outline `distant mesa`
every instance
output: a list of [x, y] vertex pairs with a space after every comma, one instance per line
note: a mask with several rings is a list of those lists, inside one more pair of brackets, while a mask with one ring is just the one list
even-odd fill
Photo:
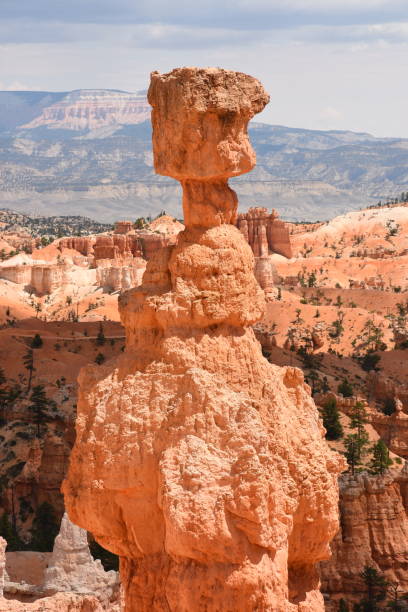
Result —
[[40, 115], [29, 122], [20, 126], [27, 129], [43, 127], [58, 129], [74, 130], [78, 131], [95, 129], [112, 125], [137, 124], [146, 121], [150, 116], [150, 109], [144, 93], [129, 93], [120, 91], [104, 90], [77, 90], [69, 93], [61, 99], [43, 109]]
[[[144, 91], [134, 93], [105, 89], [82, 89], [69, 92], [0, 91], [0, 134], [5, 135], [0, 172], [0, 195], [3, 206], [54, 216], [56, 212], [91, 216], [110, 223], [114, 220], [115, 208], [125, 217], [155, 215], [165, 206], [172, 215], [180, 216], [180, 192], [174, 182], [154, 175], [150, 138], [150, 108]], [[283, 218], [299, 221], [324, 220], [408, 192], [407, 172], [408, 154], [407, 138], [377, 138], [368, 134], [339, 131], [311, 130], [250, 122], [249, 130], [259, 163], [250, 178], [240, 177], [232, 183], [239, 196], [244, 211], [256, 202], [258, 206], [270, 206], [271, 201], [278, 207]]]

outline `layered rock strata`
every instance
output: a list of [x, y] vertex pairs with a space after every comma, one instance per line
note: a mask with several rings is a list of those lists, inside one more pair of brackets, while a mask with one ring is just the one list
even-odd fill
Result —
[[377, 372], [372, 371], [367, 374], [367, 388], [372, 398], [380, 402], [384, 402], [387, 400], [398, 398], [401, 402], [404, 410], [408, 413], [408, 385], [397, 384], [397, 383], [389, 378], [385, 377]]
[[393, 414], [387, 415], [373, 411], [370, 415], [370, 422], [376, 431], [386, 444], [389, 449], [394, 453], [408, 460], [408, 415], [403, 410], [402, 402], [397, 397], [395, 400], [395, 410]]
[[0, 279], [4, 279], [24, 286], [33, 291], [40, 296], [50, 293], [64, 284], [65, 280], [66, 267], [65, 264], [40, 262], [31, 259], [27, 256], [23, 261], [15, 264], [13, 259], [9, 265], [7, 261], [0, 265]]
[[60, 100], [49, 106], [45, 107], [40, 115], [21, 127], [31, 129], [42, 127], [54, 129], [83, 130], [89, 130], [111, 126], [117, 127], [123, 124], [138, 124], [148, 119], [149, 111], [144, 92], [132, 93], [110, 90], [88, 90], [77, 90], [69, 92]]
[[100, 260], [96, 269], [96, 273], [97, 285], [111, 291], [121, 291], [126, 290], [141, 284], [142, 279], [146, 266], [146, 262], [141, 258], [135, 258], [123, 263], [110, 260]]
[[247, 135], [247, 122], [266, 105], [268, 97], [259, 81], [244, 74], [220, 69], [182, 68], [163, 75], [153, 72], [148, 96], [152, 108], [154, 160], [157, 173], [175, 177], [182, 183], [185, 230], [179, 234], [175, 245], [160, 250], [149, 260], [142, 285], [121, 295], [120, 312], [127, 333], [126, 350], [118, 359], [100, 367], [88, 366], [80, 375], [77, 434], [68, 475], [63, 487], [70, 519], [92, 532], [102, 545], [119, 555], [126, 612], [175, 611], [179, 612], [324, 611], [316, 564], [329, 556], [329, 543], [337, 529], [337, 475], [343, 465], [326, 445], [316, 409], [300, 370], [273, 366], [264, 359], [251, 326], [261, 318], [265, 304], [264, 295], [253, 275], [254, 259], [251, 249], [236, 226], [237, 197], [228, 185], [228, 178], [251, 170], [256, 160]]
[[371, 566], [384, 573], [391, 584], [398, 585], [398, 592], [403, 593], [408, 591], [408, 469], [407, 463], [402, 471], [390, 470], [383, 475], [371, 476], [366, 473], [358, 474], [353, 477], [349, 474], [342, 475], [340, 479], [340, 530], [331, 544], [332, 554], [331, 560], [322, 564], [322, 589], [327, 595], [326, 609], [330, 612], [337, 612], [339, 599], [343, 598], [348, 601], [351, 609], [352, 603], [360, 601], [366, 594], [366, 588], [360, 575], [366, 566]]
[[77, 251], [83, 255], [88, 256], [92, 254], [94, 245], [96, 240], [94, 236], [77, 237], [66, 237], [62, 238], [58, 241], [58, 245], [60, 249], [72, 249]]
[[[117, 223], [113, 234], [102, 234], [94, 236], [61, 238], [58, 242], [59, 249], [73, 249], [85, 256], [95, 255], [95, 260], [115, 259], [119, 260], [131, 257], [142, 257], [148, 260], [153, 256], [158, 249], [175, 243], [177, 233], [182, 229], [183, 225], [169, 217], [163, 216], [150, 224], [152, 229], [134, 230], [131, 221], [121, 221]], [[165, 229], [158, 232], [157, 227]]]
[[175, 236], [167, 236], [163, 234], [155, 233], [148, 230], [140, 230], [131, 234], [116, 233], [112, 235], [101, 235], [96, 237], [93, 249], [96, 261], [106, 259], [120, 259], [132, 257], [142, 257], [148, 260], [155, 254], [157, 250], [175, 242]]
[[279, 219], [277, 211], [274, 208], [270, 214], [266, 208], [258, 207], [252, 207], [246, 213], [238, 214], [237, 225], [240, 230], [249, 243], [256, 257], [264, 257], [272, 253], [278, 253], [288, 258], [292, 258], [292, 249], [289, 228], [286, 223]]
[[114, 232], [116, 234], [126, 234], [133, 230], [133, 223], [130, 221], [119, 221], [115, 223], [115, 227]]

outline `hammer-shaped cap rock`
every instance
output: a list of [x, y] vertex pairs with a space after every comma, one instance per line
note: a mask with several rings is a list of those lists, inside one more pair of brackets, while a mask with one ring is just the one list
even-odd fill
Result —
[[250, 171], [254, 167], [256, 159], [247, 134], [247, 125], [249, 120], [263, 109], [270, 99], [259, 80], [243, 73], [216, 68], [203, 68], [185, 67], [176, 69], [166, 74], [152, 73], [148, 96], [152, 110], [154, 164], [157, 173], [173, 177], [179, 180], [192, 179], [213, 179], [226, 178], [243, 174]]

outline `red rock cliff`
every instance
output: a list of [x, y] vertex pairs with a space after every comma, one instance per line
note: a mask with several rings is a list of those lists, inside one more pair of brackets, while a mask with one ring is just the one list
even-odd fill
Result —
[[264, 257], [271, 253], [278, 253], [288, 258], [292, 258], [292, 249], [290, 239], [289, 229], [285, 223], [278, 218], [278, 213], [274, 210], [269, 214], [266, 208], [255, 207], [249, 209], [246, 213], [238, 214], [237, 225], [249, 243], [256, 257]]
[[181, 612], [324, 611], [315, 564], [329, 556], [329, 543], [337, 529], [337, 476], [342, 462], [326, 446], [316, 408], [299, 369], [273, 366], [263, 358], [251, 326], [262, 317], [265, 296], [253, 276], [254, 255], [235, 224], [237, 199], [226, 180], [253, 168], [255, 157], [247, 136], [247, 122], [266, 105], [268, 97], [260, 83], [249, 75], [220, 69], [181, 68], [164, 75], [153, 73], [148, 97], [152, 106], [154, 156], [156, 171], [182, 181], [185, 230], [178, 235], [177, 244], [158, 251], [148, 263], [142, 286], [121, 295], [120, 310], [127, 336], [126, 351], [114, 361], [100, 367], [89, 366], [81, 372], [76, 441], [64, 490], [66, 503], [72, 521], [91, 531], [102, 545], [120, 555], [126, 612], [176, 611]]
[[391, 583], [399, 585], [399, 592], [408, 592], [408, 576], [407, 572], [408, 562], [408, 467], [407, 463], [402, 471], [391, 470], [383, 475], [371, 476], [365, 473], [353, 477], [347, 473], [340, 478], [340, 522], [341, 528], [331, 546], [333, 555], [330, 561], [322, 564], [322, 590], [328, 594], [327, 611], [338, 612], [338, 600], [342, 597], [351, 604], [360, 601], [366, 594], [365, 586], [360, 576], [365, 566], [371, 566], [382, 572]]

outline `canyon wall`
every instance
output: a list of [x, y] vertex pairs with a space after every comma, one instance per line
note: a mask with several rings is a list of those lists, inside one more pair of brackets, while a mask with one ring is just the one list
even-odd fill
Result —
[[56, 289], [62, 286], [65, 281], [65, 273], [66, 269], [64, 264], [38, 264], [32, 266], [31, 273], [31, 279], [29, 284], [36, 294], [40, 296], [51, 293]]
[[[53, 263], [37, 262], [25, 256], [26, 260], [16, 263], [12, 262], [8, 266], [6, 261], [0, 267], [0, 279], [4, 279], [14, 283], [23, 285], [24, 288], [30, 289], [40, 296], [50, 293], [64, 284], [66, 268], [64, 264]], [[21, 258], [20, 254], [17, 258]]]
[[115, 260], [100, 260], [96, 269], [96, 275], [97, 285], [106, 289], [113, 291], [121, 291], [126, 290], [141, 284], [142, 279], [146, 266], [146, 262], [141, 258], [131, 258], [126, 262], [122, 262], [115, 263]]
[[178, 235], [176, 244], [157, 251], [148, 262], [142, 285], [120, 295], [120, 313], [127, 335], [125, 352], [106, 365], [85, 367], [80, 376], [76, 441], [63, 489], [68, 513], [75, 523], [89, 530], [103, 546], [119, 555], [126, 612], [176, 611], [181, 612], [252, 612], [257, 609], [274, 612], [322, 612], [324, 607], [316, 564], [329, 556], [329, 544], [337, 529], [337, 476], [343, 465], [339, 456], [328, 449], [316, 409], [300, 369], [277, 367], [264, 359], [252, 327], [262, 316], [266, 300], [253, 274], [254, 258], [251, 249], [236, 226], [237, 197], [228, 185], [228, 178], [250, 171], [256, 160], [247, 135], [247, 122], [266, 105], [268, 97], [259, 81], [241, 73], [217, 69], [181, 68], [164, 75], [152, 73], [149, 97], [152, 108], [154, 159], [157, 173], [177, 178], [182, 184], [185, 230]]
[[395, 398], [399, 398], [406, 412], [408, 413], [408, 385], [401, 382], [397, 383], [389, 378], [386, 377], [380, 373], [372, 371], [367, 374], [367, 386], [372, 397], [376, 400], [382, 402]]
[[408, 534], [408, 463], [402, 471], [390, 470], [383, 475], [373, 476], [363, 473], [355, 475], [345, 474], [340, 477], [340, 530], [331, 544], [332, 558], [321, 565], [322, 577], [322, 590], [327, 596], [326, 611], [337, 612], [339, 599], [343, 597], [350, 605], [361, 600], [366, 594], [366, 588], [360, 575], [365, 566], [371, 566], [382, 572], [391, 583], [398, 584], [400, 592], [408, 592], [408, 552], [407, 548]]
[[95, 237], [93, 236], [77, 237], [66, 237], [62, 238], [58, 241], [58, 245], [60, 249], [64, 249], [63, 248], [75, 250], [85, 256], [91, 255], [93, 253], [93, 249], [95, 242]]
[[4, 265], [0, 266], [0, 278], [17, 284], [21, 284], [25, 286], [31, 284], [31, 271], [32, 269], [30, 265]]
[[97, 236], [93, 248], [96, 261], [102, 259], [119, 259], [125, 257], [142, 257], [147, 260], [151, 258], [157, 250], [175, 242], [175, 236], [152, 232], [149, 230], [136, 230], [135, 232], [126, 234], [118, 233], [110, 235], [103, 235]]
[[[317, 394], [313, 397], [317, 405], [323, 407], [331, 400], [334, 400], [338, 409], [346, 415], [351, 416], [355, 405], [358, 401], [364, 405], [367, 415], [367, 421], [374, 429], [379, 436], [385, 443], [390, 451], [403, 458], [408, 460], [408, 415], [404, 411], [404, 407], [398, 396], [395, 400], [395, 410], [392, 415], [387, 415], [380, 411], [375, 406], [371, 405], [362, 397], [355, 396], [349, 397], [344, 397], [329, 391], [330, 392]], [[285, 348], [289, 349], [292, 343], [295, 348], [300, 347], [297, 334], [285, 342]], [[368, 375], [368, 381], [374, 380], [374, 376]]]
[[256, 207], [252, 207], [246, 213], [238, 214], [237, 226], [249, 243], [256, 257], [264, 257], [272, 253], [278, 253], [288, 258], [292, 258], [292, 250], [288, 225], [278, 218], [278, 213], [274, 209], [270, 214], [266, 208]]
[[289, 231], [285, 223], [278, 219], [278, 213], [274, 210], [269, 214], [266, 208], [252, 207], [247, 212], [238, 215], [236, 225], [250, 245], [255, 256], [255, 266], [254, 270], [255, 276], [262, 289], [267, 292], [271, 289], [280, 281], [274, 265], [269, 256], [274, 253], [280, 254], [288, 258], [292, 258], [292, 249], [290, 239]]

